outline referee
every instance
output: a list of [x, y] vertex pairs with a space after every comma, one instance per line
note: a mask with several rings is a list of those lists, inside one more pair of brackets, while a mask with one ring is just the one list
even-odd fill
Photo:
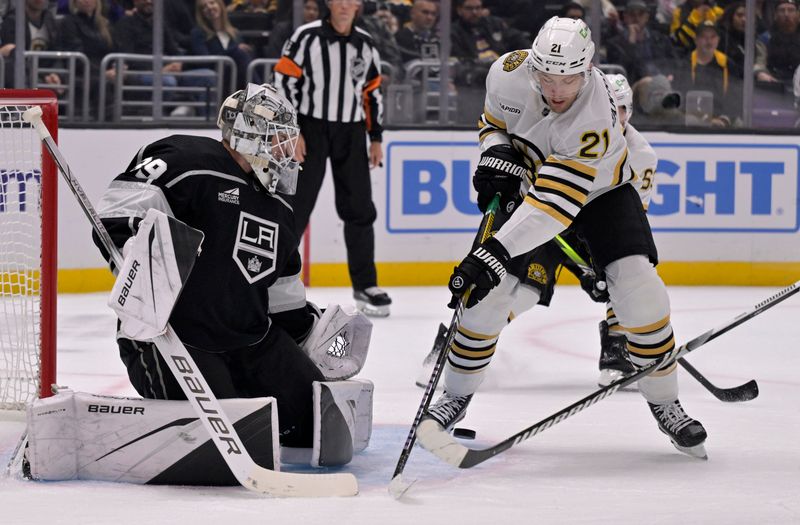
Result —
[[[303, 163], [293, 204], [298, 236], [305, 230], [322, 184], [328, 158], [332, 166], [336, 208], [339, 218], [343, 221], [349, 272], [357, 305], [367, 315], [388, 316], [391, 300], [387, 293], [377, 287], [377, 275], [374, 259], [374, 224], [376, 212], [372, 199], [370, 169], [382, 162], [381, 137], [382, 100], [379, 88], [381, 83], [379, 53], [370, 35], [353, 24], [361, 6], [361, 0], [325, 0], [331, 13], [326, 17], [299, 27], [285, 44], [282, 56], [274, 69], [276, 86], [297, 108], [301, 133], [296, 150], [296, 159]], [[367, 134], [370, 140], [369, 149], [366, 144]]]

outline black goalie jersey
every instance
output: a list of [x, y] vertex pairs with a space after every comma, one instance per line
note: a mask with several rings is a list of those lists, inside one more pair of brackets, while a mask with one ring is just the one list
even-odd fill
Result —
[[156, 208], [202, 231], [205, 235], [201, 253], [170, 317], [170, 323], [186, 346], [212, 352], [220, 352], [251, 345], [263, 338], [269, 329], [270, 315], [297, 310], [305, 312], [305, 292], [299, 276], [301, 266], [291, 207], [279, 196], [272, 196], [261, 186], [252, 173], [245, 173], [221, 143], [211, 138], [175, 135], [143, 147], [129, 165], [110, 185], [98, 207], [99, 215], [119, 248], [136, 232], [137, 226], [149, 208]]

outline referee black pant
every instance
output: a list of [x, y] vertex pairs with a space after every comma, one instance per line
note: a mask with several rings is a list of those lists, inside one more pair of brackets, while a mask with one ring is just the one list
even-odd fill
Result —
[[317, 199], [326, 170], [326, 160], [331, 160], [337, 214], [344, 224], [344, 234], [350, 278], [354, 289], [364, 289], [378, 284], [374, 259], [374, 223], [376, 219], [376, 211], [372, 199], [372, 190], [366, 140], [366, 130], [364, 122], [350, 123], [332, 122], [299, 115], [299, 126], [306, 143], [306, 157], [298, 177], [297, 192], [293, 200], [296, 229], [299, 237], [304, 232]]

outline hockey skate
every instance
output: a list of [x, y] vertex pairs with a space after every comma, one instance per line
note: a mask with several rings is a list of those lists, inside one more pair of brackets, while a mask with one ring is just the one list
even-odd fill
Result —
[[460, 396], [452, 395], [445, 391], [435, 403], [429, 407], [425, 415], [423, 416], [422, 421], [428, 420], [432, 420], [442, 427], [445, 431], [450, 432], [456, 423], [464, 419], [467, 407], [473, 395]]
[[656, 405], [648, 402], [650, 409], [658, 424], [660, 430], [669, 437], [673, 445], [680, 451], [688, 455], [701, 459], [707, 459], [707, 454], [704, 445], [707, 435], [706, 431], [701, 423], [688, 416], [684, 411], [679, 401], [676, 400], [672, 403]]
[[365, 289], [358, 290], [354, 290], [354, 297], [356, 301], [357, 308], [367, 316], [376, 317], [387, 317], [390, 313], [390, 306], [392, 302], [387, 293], [376, 286], [372, 286]]
[[[610, 333], [607, 321], [601, 321], [599, 325], [600, 338], [601, 342], [601, 354], [599, 360], [599, 364], [600, 374], [598, 380], [598, 385], [604, 387], [608, 385], [627, 374], [634, 372], [635, 368], [630, 361], [625, 347], [626, 339], [624, 335]], [[634, 383], [625, 388], [628, 389], [635, 389], [635, 383]]]
[[[445, 325], [440, 323], [435, 341], [432, 348], [423, 361], [421, 369], [415, 382], [417, 387], [426, 388], [431, 377], [436, 363], [444, 347], [446, 341], [447, 329]], [[436, 387], [437, 391], [443, 388], [441, 380]]]

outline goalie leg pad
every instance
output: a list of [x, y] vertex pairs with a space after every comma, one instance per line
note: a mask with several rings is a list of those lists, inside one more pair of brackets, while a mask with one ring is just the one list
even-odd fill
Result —
[[315, 467], [324, 467], [345, 465], [351, 461], [353, 454], [363, 450], [368, 446], [372, 427], [373, 383], [367, 380], [346, 380], [348, 381], [313, 382], [314, 418], [314, 438], [310, 464]]
[[[27, 410], [29, 444], [26, 454], [33, 479], [56, 481], [78, 479], [154, 484], [209, 485], [234, 485], [238, 483], [209, 437], [188, 401], [147, 400], [93, 395], [64, 390], [55, 396], [35, 401]], [[279, 470], [278, 423], [276, 404], [274, 398], [220, 399], [222, 406], [254, 460], [264, 468]]]
[[363, 313], [350, 306], [344, 306], [329, 304], [323, 315], [315, 325], [302, 347], [304, 352], [312, 359], [327, 380], [339, 380], [348, 379], [359, 373], [365, 362], [371, 337], [372, 323]]

